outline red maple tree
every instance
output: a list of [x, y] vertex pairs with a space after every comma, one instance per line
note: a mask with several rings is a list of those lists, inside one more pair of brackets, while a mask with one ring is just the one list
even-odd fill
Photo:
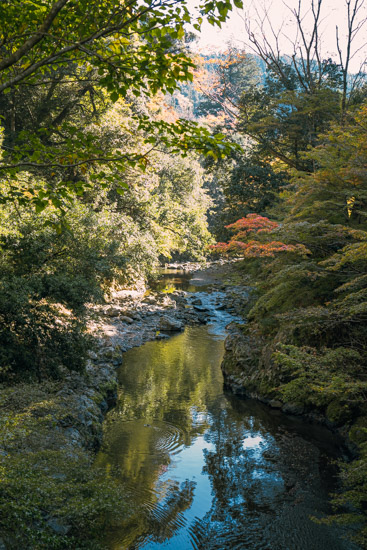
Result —
[[253, 234], [261, 236], [272, 232], [279, 227], [278, 223], [260, 215], [253, 213], [241, 218], [232, 224], [225, 226], [228, 229], [232, 230], [234, 234], [228, 243], [220, 242], [210, 247], [212, 251], [226, 255], [231, 254], [243, 256], [248, 258], [265, 257], [274, 257], [276, 253], [286, 252], [290, 252], [304, 255], [309, 253], [308, 249], [302, 244], [287, 244], [283, 242], [274, 240], [265, 242], [253, 239], [248, 241], [249, 236]]

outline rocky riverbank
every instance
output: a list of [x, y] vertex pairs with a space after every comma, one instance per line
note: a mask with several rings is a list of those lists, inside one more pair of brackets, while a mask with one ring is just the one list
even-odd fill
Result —
[[[48, 416], [50, 421], [50, 431], [54, 430], [56, 439], [71, 446], [92, 449], [99, 445], [103, 415], [113, 402], [116, 388], [116, 368], [121, 364], [124, 352], [149, 340], [167, 338], [175, 332], [183, 330], [185, 325], [202, 324], [207, 322], [207, 312], [198, 305], [188, 303], [187, 294], [183, 291], [176, 291], [169, 295], [163, 292], [147, 292], [145, 286], [132, 290], [123, 290], [113, 293], [109, 302], [103, 305], [91, 305], [88, 314], [88, 322], [89, 330], [95, 341], [94, 349], [90, 351], [84, 373], [71, 372], [66, 374], [62, 381], [39, 384], [21, 384], [1, 391], [1, 405], [7, 409], [12, 410], [12, 404], [19, 400], [19, 408], [26, 410], [31, 406], [33, 417]], [[10, 453], [15, 445], [9, 443], [14, 438], [3, 438], [0, 450], [2, 454]], [[50, 434], [46, 441], [38, 438], [37, 447], [46, 446], [52, 438]], [[23, 439], [24, 451], [32, 450], [32, 446]], [[191, 264], [191, 272], [198, 266]], [[52, 396], [52, 400], [47, 398], [48, 391]], [[24, 395], [29, 391], [29, 399]]]
[[[102, 437], [102, 425], [105, 413], [115, 402], [117, 386], [117, 367], [122, 363], [124, 352], [149, 340], [169, 338], [173, 334], [183, 330], [186, 325], [206, 324], [210, 317], [210, 311], [194, 294], [179, 290], [170, 293], [149, 291], [142, 285], [134, 289], [115, 291], [106, 304], [91, 305], [88, 311], [88, 326], [95, 343], [83, 372], [67, 372], [62, 380], [19, 384], [0, 389], [0, 405], [3, 412], [0, 425], [0, 467], [8, 471], [7, 493], [2, 497], [8, 502], [3, 508], [5, 521], [0, 523], [0, 549], [47, 548], [55, 539], [63, 548], [78, 547], [80, 534], [89, 528], [91, 519], [95, 522], [108, 505], [113, 506], [114, 494], [109, 497], [111, 503], [97, 502], [104, 483], [96, 474], [89, 474], [95, 450], [99, 447]], [[185, 271], [193, 274], [195, 285], [212, 295], [212, 308], [226, 308], [234, 312], [239, 301], [236, 297], [236, 286], [232, 287], [232, 295], [225, 301], [223, 278], [227, 268], [219, 262], [206, 269], [197, 271], [198, 265], [186, 264]], [[93, 507], [86, 512], [86, 498], [83, 492], [85, 483], [90, 484], [88, 501], [94, 502]], [[19, 532], [15, 534], [10, 523], [14, 513], [19, 519]], [[22, 496], [18, 512], [13, 510], [15, 495], [18, 491]], [[66, 491], [65, 501], [76, 504], [64, 507], [60, 495]], [[46, 542], [38, 543], [37, 537], [44, 538]], [[81, 488], [75, 480], [82, 478]]]
[[367, 413], [366, 406], [362, 403], [353, 410], [346, 410], [342, 398], [336, 398], [327, 403], [316, 406], [298, 399], [290, 400], [284, 398], [281, 391], [282, 385], [288, 383], [290, 379], [279, 370], [272, 357], [274, 349], [270, 344], [262, 340], [256, 335], [248, 334], [245, 323], [232, 323], [227, 327], [228, 335], [225, 341], [225, 353], [222, 364], [222, 370], [226, 387], [235, 394], [246, 398], [255, 399], [274, 409], [279, 410], [286, 414], [300, 417], [309, 422], [323, 425], [341, 437], [350, 453], [354, 456], [358, 456], [361, 444], [366, 440]]

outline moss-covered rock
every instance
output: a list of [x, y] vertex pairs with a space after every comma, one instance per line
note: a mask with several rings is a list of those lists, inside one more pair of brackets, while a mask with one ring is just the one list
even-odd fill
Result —
[[230, 332], [225, 342], [225, 353], [221, 367], [224, 376], [225, 382], [235, 393], [241, 393], [251, 397], [254, 397], [266, 402], [270, 400], [279, 398], [277, 390], [278, 383], [277, 374], [271, 367], [271, 351], [257, 334], [248, 334], [245, 325], [234, 323], [228, 327]]

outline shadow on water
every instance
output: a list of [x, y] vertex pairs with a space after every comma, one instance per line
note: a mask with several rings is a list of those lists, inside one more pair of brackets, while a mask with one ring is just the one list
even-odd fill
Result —
[[335, 487], [333, 459], [340, 457], [340, 442], [326, 429], [311, 426], [251, 400], [242, 400], [224, 391], [220, 365], [224, 352], [222, 327], [214, 325], [207, 327], [188, 327], [184, 332], [164, 341], [154, 341], [127, 352], [119, 374], [120, 389], [117, 407], [111, 411], [105, 424], [104, 443], [95, 463], [123, 486], [131, 507], [131, 515], [110, 534], [105, 544], [111, 549], [183, 549], [320, 550], [353, 550], [355, 546], [343, 539], [343, 531], [310, 521], [310, 516], [321, 516], [329, 512], [328, 495]]

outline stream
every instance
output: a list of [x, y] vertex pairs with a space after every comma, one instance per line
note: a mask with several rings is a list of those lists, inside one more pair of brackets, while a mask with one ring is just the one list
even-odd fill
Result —
[[336, 489], [335, 459], [341, 458], [341, 442], [326, 428], [312, 425], [251, 400], [244, 400], [224, 391], [220, 366], [224, 351], [225, 326], [235, 318], [228, 312], [217, 308], [225, 293], [208, 289], [208, 281], [183, 273], [166, 271], [153, 287], [157, 290], [169, 292], [180, 288], [191, 293], [189, 300], [199, 299], [208, 311], [209, 321], [207, 325], [189, 327], [168, 339], [149, 342], [124, 354], [124, 362], [118, 373], [119, 391], [117, 406], [107, 414], [103, 443], [95, 463], [124, 487], [132, 513], [110, 533], [104, 545], [112, 550], [123, 549], [185, 549], [318, 550], [357, 550], [357, 546], [347, 541], [341, 528], [315, 523], [310, 516], [322, 517], [330, 511], [328, 495]]

